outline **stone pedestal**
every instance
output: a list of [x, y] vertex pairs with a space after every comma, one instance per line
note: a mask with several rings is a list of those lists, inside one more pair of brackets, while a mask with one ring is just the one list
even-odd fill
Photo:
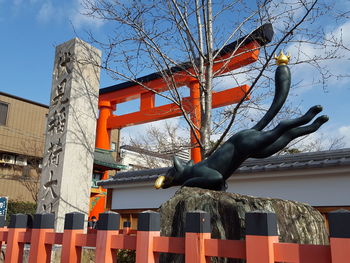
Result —
[[[280, 242], [286, 242], [306, 244], [328, 244], [328, 236], [323, 216], [317, 210], [306, 204], [286, 200], [267, 198], [260, 198], [230, 193], [193, 188], [183, 187], [177, 191], [173, 197], [162, 205], [160, 209], [161, 219], [161, 235], [184, 237], [185, 216], [186, 212], [197, 210], [202, 210], [211, 214], [212, 238], [237, 240], [244, 239], [245, 235], [245, 213], [258, 210], [263, 211], [267, 211], [276, 213], [278, 222], [278, 233], [280, 237]], [[180, 255], [169, 254], [161, 256], [161, 262], [172, 263], [177, 263], [184, 262], [184, 257]], [[231, 259], [213, 259], [212, 262], [242, 262], [241, 260]]]
[[99, 91], [99, 78], [100, 72], [99, 68], [101, 52], [82, 41], [75, 38], [56, 47], [50, 106], [48, 117], [46, 138], [40, 189], [38, 199], [38, 213], [49, 212], [55, 214], [55, 231], [63, 231], [64, 215], [70, 212], [79, 212], [87, 214], [89, 209], [89, 201], [92, 177], [92, 173], [95, 144], [96, 122], [98, 115], [97, 107]]

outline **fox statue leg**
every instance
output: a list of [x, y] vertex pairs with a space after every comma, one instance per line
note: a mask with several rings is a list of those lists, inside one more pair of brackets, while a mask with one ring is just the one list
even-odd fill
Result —
[[324, 123], [328, 121], [328, 117], [324, 115], [319, 117], [313, 122], [313, 123], [307, 126], [293, 128], [285, 133], [281, 136], [272, 144], [263, 149], [263, 150], [251, 155], [251, 157], [256, 158], [265, 158], [270, 156], [281, 150], [286, 146], [294, 139], [298, 137], [312, 133], [319, 129]]
[[322, 107], [318, 105], [317, 105], [310, 108], [307, 113], [300, 117], [295, 119], [289, 120], [285, 120], [281, 122], [273, 129], [269, 131], [266, 131], [260, 132], [257, 134], [253, 134], [259, 139], [255, 139], [255, 144], [261, 149], [258, 149], [252, 150], [250, 155], [251, 157], [254, 151], [258, 151], [258, 152], [272, 144], [281, 136], [285, 133], [291, 129], [307, 123], [313, 119], [318, 113], [322, 111]]
[[295, 119], [281, 121], [275, 128], [269, 131], [262, 132], [263, 137], [269, 137], [271, 136], [276, 138], [274, 139], [278, 139], [280, 135], [284, 134], [287, 131], [293, 128], [306, 124], [314, 118], [318, 113], [322, 111], [322, 107], [319, 105], [317, 105], [310, 108], [307, 113], [300, 117]]

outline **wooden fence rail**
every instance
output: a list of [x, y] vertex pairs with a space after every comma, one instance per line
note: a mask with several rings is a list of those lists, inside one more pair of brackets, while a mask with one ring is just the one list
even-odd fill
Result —
[[123, 229], [119, 230], [120, 215], [113, 212], [101, 213], [97, 225], [97, 230], [84, 233], [84, 215], [80, 213], [70, 213], [65, 216], [64, 233], [54, 233], [54, 214], [36, 214], [33, 219], [29, 215], [20, 214], [12, 215], [9, 226], [5, 227], [5, 219], [0, 216], [0, 245], [6, 244], [5, 263], [21, 263], [23, 259], [24, 244], [30, 244], [29, 253], [29, 263], [39, 263], [50, 262], [52, 247], [55, 243], [62, 246], [61, 262], [67, 263], [80, 262], [83, 247], [96, 247], [95, 259], [97, 263], [117, 262], [116, 253], [118, 249], [125, 249], [136, 250], [136, 263], [151, 263], [158, 262], [159, 253], [170, 253], [185, 254], [185, 263], [205, 263], [210, 262], [210, 257], [220, 257], [246, 259], [248, 263], [265, 263], [282, 262], [305, 263], [341, 263], [350, 262], [350, 212], [345, 210], [329, 213], [330, 236], [330, 245], [307, 245], [287, 243], [279, 243], [277, 231], [277, 222], [275, 213], [259, 212], [246, 213], [246, 240], [229, 240], [211, 239], [210, 215], [202, 211], [194, 211], [186, 215], [185, 237], [166, 237], [160, 236], [160, 216], [157, 212], [147, 211], [139, 214], [138, 227], [137, 231], [130, 231], [130, 224], [126, 223]]

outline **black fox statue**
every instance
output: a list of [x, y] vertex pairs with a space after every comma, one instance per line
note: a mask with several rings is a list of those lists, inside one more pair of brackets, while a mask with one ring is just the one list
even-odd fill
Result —
[[192, 161], [185, 164], [181, 162], [178, 158], [174, 157], [174, 166], [169, 170], [165, 176], [159, 176], [155, 183], [155, 188], [168, 188], [172, 186], [180, 186], [197, 187], [214, 190], [225, 190], [226, 181], [243, 162], [249, 158], [265, 158], [270, 156], [284, 148], [289, 142], [298, 137], [312, 133], [319, 129], [321, 125], [328, 121], [328, 117], [325, 115], [320, 116], [309, 125], [303, 126], [311, 121], [316, 115], [322, 111], [322, 107], [318, 105], [312, 107], [301, 117], [294, 119], [281, 121], [274, 129], [267, 131], [262, 131], [277, 114], [285, 102], [289, 92], [291, 81], [291, 76], [290, 71], [287, 65], [289, 59], [282, 52], [279, 58], [277, 58], [278, 67], [275, 73], [275, 95], [272, 104], [269, 109], [260, 121], [250, 129], [243, 130], [234, 135], [223, 144], [210, 156], [204, 160], [194, 165]]

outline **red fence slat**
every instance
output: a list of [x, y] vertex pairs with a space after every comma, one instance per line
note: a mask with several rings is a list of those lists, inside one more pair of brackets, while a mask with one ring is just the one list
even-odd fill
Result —
[[0, 253], [2, 252], [2, 248], [3, 242], [4, 244], [7, 240], [7, 236], [8, 234], [7, 229], [6, 227], [2, 227], [1, 229], [0, 227]]
[[8, 229], [6, 228], [4, 228], [0, 230], [0, 242], [6, 242], [7, 240], [8, 233]]
[[136, 236], [127, 236], [119, 235], [115, 235], [111, 237], [111, 248], [114, 249], [125, 249], [136, 250]]
[[87, 247], [96, 247], [96, 234], [85, 234], [81, 233], [76, 235], [76, 246]]
[[330, 263], [331, 261], [331, 255], [330, 246], [326, 245], [312, 245], [300, 244], [300, 262], [303, 263]]
[[136, 237], [136, 250], [137, 248], [136, 256], [136, 263], [153, 263], [157, 262], [158, 258], [158, 253], [157, 255], [154, 251], [154, 243], [153, 241], [155, 237], [160, 236], [160, 232], [158, 231], [138, 231]]
[[24, 244], [19, 242], [19, 234], [27, 230], [25, 229], [27, 228], [10, 228], [8, 232], [7, 244], [6, 249], [5, 259], [5, 263], [22, 262], [23, 258], [23, 246]]
[[230, 258], [245, 259], [246, 257], [246, 248], [245, 241], [243, 240], [228, 240], [212, 239], [208, 239], [206, 240], [205, 241], [205, 255], [208, 256], [221, 257]]
[[78, 234], [82, 234], [83, 230], [81, 229], [65, 229], [64, 232], [63, 237], [62, 248], [61, 259], [61, 263], [76, 263], [81, 262], [82, 247], [76, 246], [77, 238]]
[[335, 263], [340, 263], [346, 261], [344, 260], [350, 261], [350, 239], [346, 238], [330, 238], [331, 252], [332, 262]]
[[[126, 232], [128, 232], [127, 235], [136, 235], [137, 234], [137, 230], [131, 229]], [[124, 228], [117, 231], [119, 231], [119, 234], [124, 234], [125, 236], [125, 229]]]
[[154, 240], [154, 252], [174, 253], [177, 254], [184, 254], [185, 252], [185, 239], [182, 237], [155, 237]]
[[[330, 237], [330, 245], [312, 245], [288, 243], [279, 243], [278, 236], [272, 234], [277, 233], [276, 229], [272, 228], [273, 224], [266, 224], [268, 220], [256, 220], [252, 217], [274, 218], [268, 213], [252, 212], [250, 216], [251, 223], [250, 234], [246, 234], [246, 240], [231, 240], [211, 239], [210, 227], [210, 218], [201, 211], [192, 212], [192, 218], [186, 218], [186, 230], [185, 237], [160, 237], [160, 231], [152, 228], [159, 228], [158, 214], [148, 212], [144, 214], [146, 224], [140, 224], [138, 231], [132, 234], [124, 229], [124, 234], [111, 224], [120, 225], [113, 218], [117, 216], [110, 213], [106, 214], [105, 226], [100, 225], [100, 229], [93, 232], [83, 233], [83, 218], [82, 214], [71, 213], [71, 225], [65, 226], [64, 233], [53, 233], [53, 224], [50, 229], [45, 223], [39, 227], [40, 220], [35, 224], [32, 229], [26, 228], [26, 215], [15, 215], [13, 224], [8, 228], [0, 228], [0, 244], [6, 243], [5, 263], [15, 263], [22, 262], [24, 244], [30, 244], [29, 262], [42, 263], [48, 263], [51, 256], [51, 247], [55, 244], [62, 244], [62, 251], [61, 262], [80, 263], [82, 246], [96, 248], [96, 262], [111, 263], [116, 261], [116, 249], [125, 249], [136, 250], [136, 258], [138, 263], [152, 263], [157, 262], [159, 253], [185, 254], [186, 263], [208, 263], [212, 257], [246, 259], [248, 263], [271, 263], [275, 262], [296, 263], [337, 263], [350, 262], [350, 240], [348, 236], [350, 231], [339, 229], [332, 232], [341, 237]], [[264, 233], [257, 228], [256, 222], [265, 224], [269, 227]], [[197, 221], [202, 225], [198, 228], [193, 222]], [[73, 218], [78, 216], [79, 222]], [[257, 230], [257, 234], [251, 232]], [[156, 223], [152, 222], [154, 218]]]
[[308, 245], [304, 244], [282, 243], [275, 243], [274, 246], [275, 260], [276, 262], [311, 263], [331, 263], [331, 259], [330, 248], [328, 245]]
[[279, 242], [278, 236], [260, 236], [246, 235], [246, 254], [247, 258], [246, 258], [248, 263], [271, 263], [276, 261], [274, 255], [274, 244]]
[[30, 229], [28, 229], [24, 232], [20, 232], [18, 236], [18, 242], [23, 243], [30, 243], [31, 236], [32, 230]]
[[189, 263], [207, 263], [211, 262], [209, 257], [206, 257], [204, 241], [210, 239], [211, 233], [186, 233], [185, 236], [185, 261]]
[[45, 243], [48, 244], [53, 244], [51, 245], [58, 244], [62, 244], [63, 240], [63, 233], [48, 233], [46, 234]]
[[299, 244], [283, 243], [275, 243], [274, 246], [274, 251], [275, 261], [278, 262], [293, 262], [298, 263], [299, 261]]
[[111, 240], [112, 236], [118, 235], [118, 230], [100, 230], [97, 232], [96, 241], [96, 247], [95, 262], [98, 263], [112, 263], [117, 262], [117, 257], [116, 250], [111, 248]]
[[50, 263], [51, 261], [52, 245], [45, 244], [46, 233], [53, 232], [53, 229], [41, 228], [39, 229], [32, 229], [31, 234], [32, 232], [30, 243], [30, 247], [29, 258], [28, 263]]

